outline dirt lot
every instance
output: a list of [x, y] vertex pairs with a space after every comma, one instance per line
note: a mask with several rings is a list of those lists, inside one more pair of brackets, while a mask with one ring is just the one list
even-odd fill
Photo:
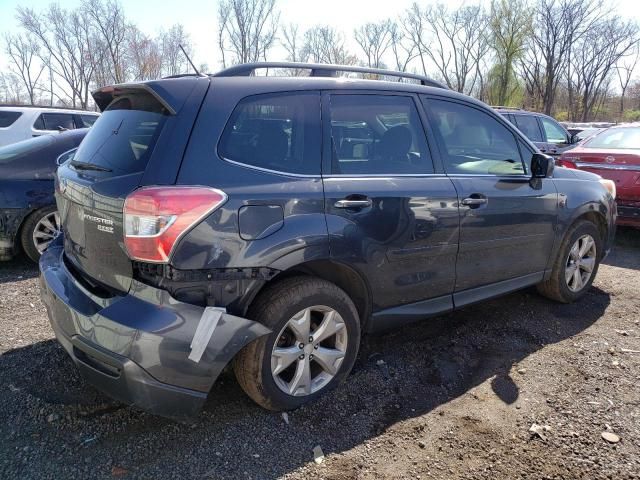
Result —
[[[365, 339], [353, 374], [346, 384], [317, 403], [288, 414], [288, 418], [259, 409], [243, 394], [231, 373], [226, 373], [213, 389], [204, 412], [192, 425], [179, 424], [116, 404], [84, 383], [53, 336], [38, 296], [37, 270], [23, 259], [0, 266], [0, 478], [117, 478], [176, 479], [199, 478], [376, 479], [380, 478], [557, 479], [640, 479], [640, 232], [627, 230], [619, 233], [616, 250], [602, 266], [591, 292], [578, 305], [557, 305], [540, 297], [531, 289], [418, 324], [395, 333]], [[322, 464], [313, 463], [313, 447], [320, 446], [326, 455]], [[603, 432], [616, 433], [621, 441], [611, 444], [601, 437]], [[540, 426], [540, 436], [529, 432], [534, 423]]]

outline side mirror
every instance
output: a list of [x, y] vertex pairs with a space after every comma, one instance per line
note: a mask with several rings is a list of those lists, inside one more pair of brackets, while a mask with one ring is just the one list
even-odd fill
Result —
[[580, 139], [577, 133], [575, 133], [570, 135], [569, 143], [572, 145], [579, 143]]
[[531, 162], [531, 166], [532, 178], [547, 178], [552, 176], [554, 168], [555, 163], [553, 158], [549, 156], [539, 153], [534, 153]]

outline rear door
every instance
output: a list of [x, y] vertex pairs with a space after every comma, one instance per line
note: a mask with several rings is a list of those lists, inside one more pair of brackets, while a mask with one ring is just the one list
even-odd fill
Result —
[[37, 117], [32, 128], [32, 136], [37, 136], [54, 133], [59, 133], [63, 131], [75, 129], [76, 127], [73, 114], [68, 113], [48, 112], [44, 112]]
[[397, 93], [356, 93], [350, 91], [323, 94], [324, 147], [323, 152], [323, 178], [325, 194], [325, 208], [330, 241], [331, 258], [360, 270], [369, 281], [375, 311], [429, 299], [433, 302], [421, 305], [417, 314], [423, 316], [428, 309], [443, 310], [452, 306], [451, 295], [454, 286], [455, 260], [458, 244], [458, 211], [453, 183], [435, 167], [425, 134], [421, 112], [415, 96]]
[[460, 205], [460, 243], [457, 261], [454, 301], [457, 307], [472, 302], [483, 296], [476, 288], [509, 281], [504, 291], [541, 280], [552, 250], [557, 212], [557, 193], [552, 179], [537, 179], [533, 182], [530, 177], [530, 162], [532, 150], [510, 130], [505, 122], [487, 111], [465, 103], [434, 97], [423, 100], [436, 136], [445, 170], [455, 185]]
[[179, 116], [156, 95], [139, 87], [117, 91], [112, 101], [88, 133], [72, 160], [59, 167], [56, 196], [64, 235], [64, 250], [67, 261], [87, 278], [94, 280], [103, 286], [122, 291], [129, 290], [132, 274], [132, 264], [125, 250], [123, 235], [123, 206], [127, 195], [151, 178], [153, 184], [173, 183], [196, 113], [206, 89], [199, 93], [199, 100], [194, 108], [184, 108]]

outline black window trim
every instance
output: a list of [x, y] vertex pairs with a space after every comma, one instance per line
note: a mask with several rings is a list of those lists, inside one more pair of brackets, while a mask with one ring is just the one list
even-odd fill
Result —
[[[215, 152], [218, 158], [233, 165], [253, 170], [276, 175], [295, 178], [301, 178], [322, 179], [322, 152], [323, 148], [322, 136], [320, 143], [321, 150], [320, 155], [320, 173], [316, 174], [305, 174], [276, 170], [249, 164], [230, 159], [222, 155], [220, 151], [220, 144], [224, 133], [237, 107], [243, 102], [249, 99], [259, 97], [287, 96], [304, 93], [308, 93], [317, 94], [319, 103], [320, 116], [322, 117], [322, 92], [319, 90], [308, 90], [289, 90], [283, 91], [263, 92], [256, 94], [252, 94], [241, 98], [236, 101], [227, 118], [215, 144]], [[322, 118], [320, 118], [320, 125], [322, 129]]]
[[0, 127], [0, 130], [12, 128], [15, 123], [23, 116], [24, 112], [20, 111], [12, 110], [2, 110], [2, 112], [12, 113], [17, 114], [17, 117], [8, 125], [4, 127]]
[[[322, 90], [322, 139], [322, 178], [381, 178], [404, 177], [420, 178], [427, 177], [444, 177], [445, 173], [438, 153], [434, 148], [435, 141], [430, 128], [427, 117], [420, 99], [420, 94], [414, 92], [389, 90], [361, 89], [326, 89]], [[331, 173], [332, 167], [332, 137], [330, 125], [331, 118], [330, 99], [331, 95], [361, 95], [384, 96], [396, 96], [409, 97], [413, 100], [421, 125], [433, 167], [434, 173], [411, 173], [359, 174], [341, 174]]]
[[[525, 173], [516, 175], [480, 174], [468, 173], [470, 174], [450, 173], [444, 172], [447, 177], [486, 177], [516, 180], [531, 181], [531, 176], [528, 172], [527, 164], [522, 156], [521, 141], [530, 151], [532, 156], [537, 149], [531, 141], [527, 137], [517, 130], [517, 127], [506, 118], [489, 108], [484, 108], [479, 105], [457, 98], [448, 96], [438, 95], [433, 92], [428, 94], [421, 94], [421, 100], [428, 103], [429, 100], [433, 100], [446, 101], [459, 104], [485, 113], [496, 120], [510, 131], [513, 136], [517, 147], [521, 155], [521, 161], [523, 165]], [[440, 142], [436, 138], [435, 142], [439, 157], [444, 169], [444, 163], [442, 160], [442, 155]], [[423, 105], [424, 111], [430, 125], [435, 124], [428, 109]]]
[[520, 113], [513, 113], [512, 115], [514, 119], [514, 125], [518, 128], [518, 124], [517, 117], [532, 117], [536, 123], [541, 140], [536, 140], [528, 139], [533, 142], [539, 141], [537, 142], [547, 142], [546, 138], [546, 134], [543, 128], [539, 115], [526, 114]]

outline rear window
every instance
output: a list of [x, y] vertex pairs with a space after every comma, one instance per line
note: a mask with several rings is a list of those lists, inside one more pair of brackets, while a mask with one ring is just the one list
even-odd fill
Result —
[[223, 158], [252, 166], [288, 173], [301, 174], [320, 174], [320, 117], [319, 94], [311, 92], [301, 92], [294, 94], [272, 94], [253, 96], [241, 101], [235, 109], [224, 131], [219, 144], [218, 153]]
[[115, 176], [144, 171], [161, 130], [169, 113], [150, 93], [142, 92], [116, 97], [98, 119], [90, 130], [78, 149], [74, 159], [75, 161], [93, 164], [109, 169]]
[[584, 146], [591, 148], [614, 149], [640, 149], [640, 128], [615, 128], [613, 129], [607, 130], [593, 137], [585, 142]]
[[53, 143], [53, 139], [51, 135], [43, 135], [38, 137], [29, 139], [2, 147], [0, 147], [0, 164], [7, 163], [23, 155], [31, 153], [44, 148]]
[[0, 111], [0, 128], [6, 128], [12, 125], [22, 114], [21, 112], [9, 111]]

